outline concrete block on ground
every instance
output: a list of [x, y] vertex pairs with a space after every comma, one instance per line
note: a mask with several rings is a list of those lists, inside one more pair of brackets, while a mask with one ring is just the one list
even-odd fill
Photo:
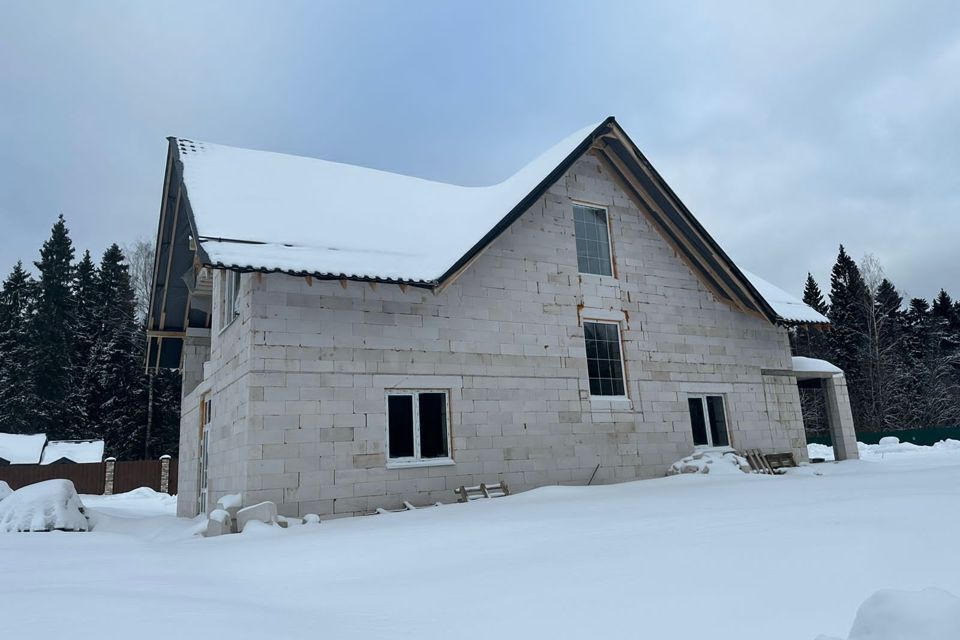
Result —
[[267, 524], [271, 524], [277, 521], [277, 508], [275, 503], [269, 501], [265, 501], [239, 510], [237, 514], [237, 529], [242, 532], [247, 523], [254, 520]]

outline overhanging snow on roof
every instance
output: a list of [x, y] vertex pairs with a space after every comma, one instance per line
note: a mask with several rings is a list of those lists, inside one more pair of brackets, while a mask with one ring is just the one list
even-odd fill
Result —
[[742, 272], [765, 300], [769, 303], [781, 320], [790, 323], [800, 323], [829, 324], [829, 320], [824, 316], [795, 297], [764, 279], [752, 273], [741, 268]]

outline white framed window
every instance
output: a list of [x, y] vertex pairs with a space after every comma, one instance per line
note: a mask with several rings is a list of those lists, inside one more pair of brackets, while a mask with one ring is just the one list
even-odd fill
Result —
[[688, 403], [695, 446], [703, 446], [714, 447], [729, 446], [730, 442], [723, 397], [719, 395], [688, 396]]
[[619, 323], [606, 321], [584, 320], [583, 322], [590, 391], [590, 396], [626, 398], [626, 389]]
[[240, 288], [241, 272], [225, 270], [223, 273], [221, 292], [221, 331], [227, 327], [240, 313]]
[[390, 466], [429, 464], [452, 464], [450, 441], [449, 394], [444, 390], [406, 390], [387, 392], [387, 461]]
[[607, 209], [580, 204], [573, 204], [578, 267], [579, 273], [607, 276], [613, 276], [613, 267], [608, 216]]
[[211, 395], [208, 391], [200, 397], [200, 432], [198, 456], [200, 461], [199, 470], [198, 493], [199, 513], [203, 514], [207, 513], [208, 503], [209, 449], [210, 427], [212, 420], [212, 402]]

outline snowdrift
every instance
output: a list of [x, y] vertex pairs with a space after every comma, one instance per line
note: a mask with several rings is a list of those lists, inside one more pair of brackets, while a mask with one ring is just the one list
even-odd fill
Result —
[[88, 531], [89, 524], [84, 512], [84, 508], [72, 482], [68, 480], [56, 479], [37, 483], [20, 488], [9, 495], [0, 502], [0, 532], [35, 531], [61, 530], [66, 531]]
[[732, 449], [715, 449], [711, 450], [698, 451], [673, 463], [667, 471], [667, 475], [673, 475], [690, 473], [715, 474], [746, 473], [750, 471], [749, 463]]
[[[960, 598], [944, 590], [933, 588], [929, 588], [919, 591], [881, 590], [870, 596], [859, 608], [847, 640], [943, 640], [960, 638]], [[817, 640], [834, 640], [821, 635]]]

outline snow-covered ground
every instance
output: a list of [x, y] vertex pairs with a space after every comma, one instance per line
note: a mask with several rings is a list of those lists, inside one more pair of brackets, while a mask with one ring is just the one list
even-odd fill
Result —
[[[506, 498], [280, 529], [258, 527], [244, 534], [207, 539], [195, 535], [204, 523], [173, 517], [173, 499], [145, 490], [113, 497], [82, 496], [95, 527], [92, 533], [0, 534], [0, 627], [3, 637], [40, 637], [56, 628], [69, 628], [70, 638], [168, 637], [291, 638], [549, 638], [612, 637], [810, 640], [823, 637], [888, 640], [905, 627], [916, 631], [910, 640], [960, 636], [956, 596], [960, 595], [960, 554], [955, 550], [960, 523], [960, 442], [937, 447], [868, 449], [862, 461], [812, 465], [779, 477], [738, 474], [689, 474], [626, 484], [589, 487], [549, 487]], [[918, 626], [932, 618], [939, 620], [930, 636]]]

